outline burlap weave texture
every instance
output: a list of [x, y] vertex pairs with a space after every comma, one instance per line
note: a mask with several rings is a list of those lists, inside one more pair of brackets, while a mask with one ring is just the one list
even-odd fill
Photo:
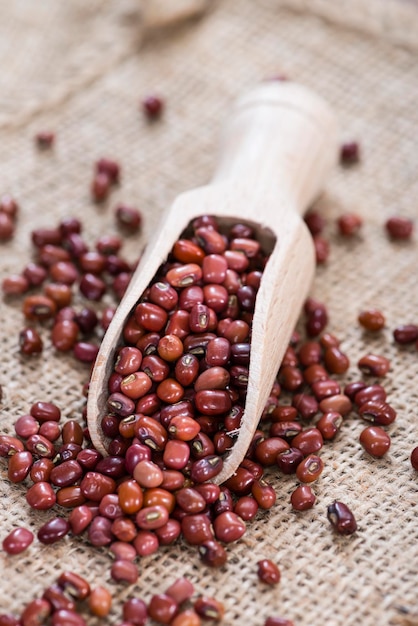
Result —
[[[292, 513], [288, 499], [296, 480], [273, 474], [272, 480], [279, 493], [277, 505], [250, 524], [243, 540], [230, 548], [228, 565], [217, 572], [202, 566], [195, 550], [181, 543], [139, 562], [140, 578], [134, 589], [116, 587], [109, 579], [110, 556], [105, 549], [93, 549], [81, 538], [68, 538], [53, 547], [35, 543], [20, 558], [1, 555], [0, 609], [16, 610], [43, 589], [65, 567], [111, 587], [117, 596], [110, 623], [118, 624], [122, 599], [137, 594], [146, 599], [182, 574], [190, 577], [198, 591], [216, 595], [226, 606], [225, 624], [262, 625], [267, 615], [278, 614], [293, 619], [296, 625], [364, 626], [417, 624], [418, 536], [417, 525], [418, 479], [407, 459], [412, 448], [418, 444], [417, 397], [418, 355], [414, 347], [401, 350], [393, 344], [391, 331], [398, 323], [415, 322], [418, 305], [416, 278], [418, 251], [416, 239], [404, 245], [388, 241], [382, 225], [390, 214], [416, 215], [418, 155], [416, 147], [418, 71], [411, 33], [418, 21], [410, 4], [410, 30], [405, 35], [405, 46], [396, 45], [383, 28], [361, 32], [324, 18], [324, 2], [312, 3], [308, 14], [293, 10], [289, 2], [218, 1], [205, 18], [189, 27], [158, 34], [141, 47], [140, 13], [135, 3], [112, 4], [96, 1], [86, 14], [85, 4], [55, 5], [54, 11], [34, 14], [29, 3], [20, 1], [12, 14], [3, 2], [3, 48], [15, 77], [3, 71], [1, 104], [1, 191], [16, 195], [22, 207], [14, 240], [1, 246], [1, 278], [30, 261], [29, 231], [38, 225], [54, 225], [65, 215], [82, 217], [87, 240], [92, 242], [98, 234], [115, 230], [112, 209], [120, 199], [138, 205], [144, 213], [144, 233], [126, 243], [126, 255], [133, 260], [158, 222], [159, 212], [180, 192], [208, 181], [215, 165], [220, 128], [233, 99], [261, 79], [283, 73], [315, 89], [333, 104], [340, 122], [341, 139], [359, 139], [363, 157], [360, 166], [334, 172], [317, 207], [327, 220], [326, 233], [331, 242], [331, 256], [325, 267], [320, 267], [311, 293], [327, 304], [330, 316], [329, 330], [341, 338], [352, 363], [346, 381], [361, 377], [355, 363], [366, 351], [387, 355], [393, 366], [384, 383], [399, 419], [389, 428], [393, 444], [385, 460], [370, 460], [357, 442], [363, 426], [355, 412], [347, 418], [338, 440], [323, 449], [325, 472], [314, 488], [318, 498], [314, 510], [301, 514]], [[1, 411], [2, 431], [11, 432], [13, 422], [38, 398], [57, 402], [65, 416], [80, 416], [83, 403], [79, 390], [89, 371], [66, 356], [57, 356], [47, 340], [43, 356], [28, 360], [20, 357], [16, 338], [23, 323], [19, 301], [6, 300], [0, 307], [0, 383], [5, 391]], [[18, 524], [37, 529], [48, 517], [27, 509], [24, 487], [9, 484], [1, 462], [2, 538]], [[93, 206], [88, 193], [93, 161], [104, 154], [119, 159], [123, 168], [123, 182], [104, 207]], [[326, 519], [326, 506], [334, 499], [344, 500], [355, 512], [360, 530], [350, 538], [335, 537]], [[141, 97], [151, 91], [162, 93], [168, 105], [160, 124], [146, 125], [137, 106]], [[30, 41], [42, 42], [40, 31], [46, 20], [50, 30], [60, 28], [54, 52], [69, 63], [58, 68], [47, 45], [43, 64], [31, 54]], [[385, 313], [388, 327], [377, 337], [370, 337], [356, 324], [359, 310], [374, 305]], [[345, 211], [356, 211], [365, 218], [362, 235], [345, 242], [336, 233], [335, 219]], [[256, 562], [266, 556], [279, 562], [283, 579], [277, 588], [267, 588], [256, 580]], [[33, 144], [33, 134], [44, 127], [56, 130], [58, 140], [52, 152], [38, 153]], [[21, 59], [11, 48], [19, 42]]]

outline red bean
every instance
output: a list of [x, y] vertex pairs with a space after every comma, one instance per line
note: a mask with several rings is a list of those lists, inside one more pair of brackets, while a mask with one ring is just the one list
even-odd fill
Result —
[[[227, 555], [225, 549], [219, 542], [214, 539], [206, 539], [201, 543], [199, 543], [199, 554], [202, 561], [207, 565], [211, 567], [221, 567], [226, 563], [227, 559]], [[182, 524], [182, 531], [183, 529], [183, 522]]]
[[70, 514], [68, 520], [71, 530], [74, 535], [78, 535], [82, 533], [89, 525], [93, 518], [93, 514], [92, 509], [88, 506], [84, 505], [80, 505], [73, 509]]
[[327, 516], [333, 528], [340, 534], [345, 535], [349, 535], [353, 533], [357, 530], [357, 524], [354, 516], [348, 506], [343, 503], [338, 501], [335, 501], [327, 507]]
[[156, 594], [152, 596], [148, 606], [148, 614], [150, 618], [162, 624], [170, 624], [178, 611], [178, 604], [172, 597], [166, 594]]
[[33, 541], [34, 537], [33, 533], [30, 530], [23, 527], [18, 527], [12, 531], [4, 538], [2, 543], [2, 547], [5, 552], [10, 555], [14, 555], [19, 554], [24, 551], [30, 546]]
[[56, 501], [56, 496], [54, 491], [49, 483], [43, 481], [36, 483], [30, 487], [26, 494], [26, 499], [29, 505], [33, 508], [39, 510], [46, 510], [52, 508]]
[[280, 571], [278, 567], [272, 560], [268, 559], [263, 559], [257, 562], [257, 574], [260, 581], [270, 585], [275, 585], [279, 583], [281, 576]]
[[90, 500], [98, 502], [108, 493], [114, 493], [117, 485], [113, 479], [97, 472], [87, 472], [80, 483], [81, 490], [84, 496]]
[[368, 309], [361, 312], [358, 317], [358, 320], [361, 326], [362, 326], [367, 330], [373, 332], [380, 331], [385, 325], [385, 319], [383, 315], [380, 310], [376, 309]]
[[47, 623], [48, 618], [51, 614], [52, 610], [51, 604], [45, 599], [35, 599], [29, 603], [23, 611], [20, 619], [23, 626], [36, 626], [39, 624]]
[[318, 452], [322, 448], [323, 442], [323, 438], [321, 432], [318, 428], [312, 427], [313, 428], [308, 428], [297, 434], [292, 440], [292, 446], [300, 449], [304, 456]]
[[268, 617], [264, 623], [264, 626], [294, 626], [294, 623], [290, 620], [280, 617]]
[[296, 471], [296, 475], [299, 480], [304, 483], [309, 483], [315, 481], [319, 477], [323, 470], [323, 462], [321, 458], [313, 454], [310, 454], [298, 464]]
[[360, 406], [359, 411], [360, 416], [378, 425], [390, 425], [396, 418], [396, 410], [387, 403], [383, 401], [368, 401]]
[[393, 334], [394, 339], [397, 343], [401, 345], [405, 345], [413, 343], [418, 340], [418, 325], [414, 324], [403, 324], [398, 326], [394, 329]]
[[389, 236], [394, 240], [407, 240], [411, 238], [413, 231], [414, 225], [411, 219], [406, 217], [398, 216], [394, 216], [387, 219], [385, 223], [385, 228]]
[[412, 450], [410, 457], [410, 461], [413, 468], [414, 469], [418, 471], [418, 446]]
[[157, 550], [159, 545], [157, 536], [153, 532], [144, 530], [140, 530], [134, 540], [133, 544], [139, 556], [149, 556]]
[[41, 526], [38, 531], [37, 536], [39, 541], [44, 544], [51, 544], [62, 539], [66, 535], [67, 535], [70, 529], [70, 525], [68, 521], [63, 518], [55, 517], [50, 520]]
[[88, 604], [90, 611], [94, 616], [101, 617], [105, 617], [109, 614], [112, 604], [112, 597], [110, 592], [105, 588], [101, 586], [97, 586], [92, 589], [89, 597], [88, 598]]
[[73, 598], [77, 600], [83, 600], [87, 598], [90, 594], [90, 586], [86, 580], [77, 574], [73, 572], [69, 571], [65, 571], [60, 574], [57, 580], [58, 585], [69, 595]]
[[385, 357], [378, 355], [371, 354], [367, 354], [361, 358], [358, 362], [358, 367], [363, 373], [368, 374], [379, 377], [384, 377], [388, 372], [390, 368], [390, 361]]
[[369, 426], [361, 432], [359, 440], [364, 449], [372, 456], [380, 458], [387, 452], [390, 447], [391, 441], [390, 436], [382, 429], [378, 426]]
[[145, 626], [148, 616], [146, 603], [142, 599], [138, 598], [130, 598], [124, 602], [123, 607], [123, 619], [135, 626]]
[[310, 486], [308, 485], [300, 485], [293, 491], [290, 498], [292, 507], [294, 510], [301, 511], [306, 510], [312, 508], [315, 502], [316, 498]]
[[184, 537], [187, 542], [192, 545], [200, 545], [207, 541], [214, 539], [214, 532], [209, 518], [204, 514], [194, 514], [192, 515], [186, 515], [181, 521], [181, 529]]
[[345, 213], [337, 219], [337, 224], [338, 230], [341, 235], [345, 237], [350, 237], [358, 233], [362, 226], [363, 222], [362, 217], [355, 213]]

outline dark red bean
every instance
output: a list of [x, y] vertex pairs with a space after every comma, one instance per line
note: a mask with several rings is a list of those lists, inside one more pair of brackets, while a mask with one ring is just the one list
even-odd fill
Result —
[[338, 501], [335, 501], [327, 507], [327, 516], [333, 528], [341, 535], [349, 535], [353, 533], [357, 530], [357, 524], [354, 516], [348, 506], [343, 503]]
[[24, 551], [30, 546], [33, 541], [34, 537], [33, 533], [30, 530], [23, 527], [18, 527], [12, 531], [4, 538], [2, 543], [2, 547], [5, 552], [10, 555], [14, 555], [19, 554]]
[[152, 95], [148, 95], [142, 102], [142, 109], [148, 120], [152, 121], [158, 119], [162, 114], [164, 110], [165, 104], [160, 96]]
[[411, 238], [413, 231], [414, 225], [412, 220], [406, 217], [398, 216], [394, 216], [387, 219], [385, 223], [385, 228], [389, 236], [394, 240], [407, 240]]
[[214, 598], [206, 596], [201, 596], [194, 602], [193, 607], [197, 614], [205, 620], [212, 620], [218, 622], [222, 621], [225, 611], [223, 604], [218, 601]]
[[297, 448], [292, 447], [277, 455], [276, 462], [278, 466], [284, 474], [292, 474], [296, 472], [296, 468], [303, 459], [303, 453]]
[[105, 476], [97, 472], [87, 472], [80, 484], [81, 490], [83, 494], [87, 499], [98, 502], [108, 493], [114, 493], [116, 488], [116, 484], [112, 477]]
[[405, 324], [397, 326], [394, 330], [393, 333], [394, 340], [401, 345], [405, 345], [413, 343], [417, 341], [418, 337], [418, 325], [414, 324]]
[[38, 531], [37, 536], [38, 539], [41, 543], [49, 545], [58, 541], [68, 534], [70, 528], [70, 524], [65, 518], [55, 517], [50, 520], [41, 526]]
[[142, 214], [137, 208], [121, 204], [115, 208], [115, 213], [116, 221], [119, 227], [124, 228], [128, 234], [137, 232], [142, 225]]
[[303, 420], [307, 420], [311, 419], [315, 416], [318, 411], [318, 403], [315, 397], [307, 394], [298, 393], [293, 396], [292, 403], [295, 408], [296, 408], [298, 413]]
[[341, 164], [345, 166], [349, 166], [359, 162], [360, 158], [360, 147], [357, 141], [351, 141], [350, 142], [346, 142], [341, 145], [340, 150], [340, 160]]
[[94, 517], [88, 527], [88, 538], [91, 544], [98, 547], [108, 545], [113, 541], [113, 535], [111, 531], [112, 525], [112, 521], [105, 517], [97, 515], [99, 516]]
[[166, 282], [157, 282], [152, 285], [149, 292], [149, 298], [152, 303], [161, 307], [167, 311], [170, 311], [174, 310], [178, 302], [178, 294], [176, 290], [170, 285]]
[[42, 401], [38, 401], [33, 404], [30, 410], [30, 414], [39, 422], [50, 421], [54, 421], [59, 422], [61, 417], [61, 412], [59, 408], [54, 404], [49, 402]]
[[290, 499], [293, 510], [301, 511], [306, 510], [312, 508], [316, 500], [316, 498], [310, 486], [308, 485], [299, 485], [292, 493]]
[[138, 568], [133, 562], [126, 560], [121, 559], [116, 561], [112, 564], [111, 571], [111, 575], [113, 579], [117, 582], [121, 582], [126, 583], [130, 585], [134, 584], [138, 579], [139, 575]]
[[412, 450], [410, 457], [411, 466], [416, 470], [418, 471], [418, 446]]
[[211, 567], [222, 567], [226, 563], [227, 559], [227, 554], [225, 548], [219, 542], [214, 539], [207, 539], [200, 543], [198, 550], [202, 562]]
[[106, 283], [102, 279], [95, 275], [91, 273], [87, 273], [83, 275], [79, 284], [79, 289], [83, 296], [92, 301], [100, 301], [104, 295], [106, 291]]
[[341, 393], [341, 389], [339, 383], [334, 380], [329, 379], [327, 380], [320, 380], [312, 383], [311, 388], [313, 393], [318, 401], [319, 402], [323, 399], [330, 396], [337, 395]]
[[204, 415], [217, 416], [230, 411], [232, 404], [229, 394], [225, 391], [216, 389], [209, 389], [207, 390], [202, 390], [197, 392], [195, 396], [195, 402], [197, 410]]
[[275, 504], [277, 496], [275, 491], [273, 487], [266, 482], [263, 478], [258, 479], [260, 480], [255, 480], [252, 486], [251, 492], [257, 503], [259, 507], [266, 510], [271, 508]]
[[40, 458], [35, 461], [32, 465], [30, 471], [30, 478], [34, 483], [39, 482], [50, 482], [50, 475], [52, 470], [55, 466], [51, 459], [44, 458]]
[[278, 567], [272, 560], [268, 559], [263, 559], [257, 562], [257, 574], [260, 581], [267, 584], [271, 585], [275, 585], [279, 583], [281, 576], [280, 571]]
[[24, 445], [18, 438], [7, 435], [0, 435], [0, 456], [5, 457], [10, 457], [16, 453], [24, 450]]
[[100, 172], [95, 174], [91, 184], [91, 194], [93, 199], [96, 203], [100, 203], [105, 201], [110, 193], [111, 181], [108, 175], [104, 172]]
[[192, 464], [190, 472], [190, 476], [193, 481], [197, 483], [202, 483], [212, 479], [219, 474], [223, 466], [223, 461], [221, 457], [214, 455], [210, 455], [196, 461]]

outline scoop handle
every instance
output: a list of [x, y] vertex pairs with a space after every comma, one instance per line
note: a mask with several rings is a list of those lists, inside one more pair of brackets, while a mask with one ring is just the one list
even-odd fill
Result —
[[[335, 116], [329, 105], [319, 96], [308, 88], [294, 82], [272, 81], [262, 84], [237, 102], [223, 132], [223, 141], [213, 182], [220, 183], [235, 180], [246, 186], [251, 185], [254, 199], [258, 196], [287, 197], [289, 201], [289, 209], [302, 215], [320, 192], [326, 175], [337, 159], [337, 130]], [[254, 204], [250, 202], [242, 206], [242, 217], [261, 221], [265, 216], [254, 212]], [[275, 221], [274, 214], [270, 212], [268, 218], [270, 223]]]

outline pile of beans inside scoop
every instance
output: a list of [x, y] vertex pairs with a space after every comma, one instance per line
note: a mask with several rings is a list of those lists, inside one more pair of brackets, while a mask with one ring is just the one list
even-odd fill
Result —
[[[86, 626], [88, 618], [94, 617], [102, 619], [110, 615], [113, 602], [112, 596], [108, 588], [99, 585], [91, 587], [87, 580], [74, 572], [64, 571], [57, 578], [53, 584], [43, 590], [43, 594], [26, 605], [19, 616], [11, 614], [0, 614], [0, 626], [39, 626], [44, 623], [53, 626]], [[193, 583], [185, 577], [176, 579], [164, 592], [152, 594], [148, 602], [137, 596], [133, 596], [123, 602], [120, 621], [117, 626], [144, 626], [150, 622], [175, 626], [201, 626], [202, 622], [222, 622], [225, 612], [223, 604], [212, 596], [196, 594]]]

